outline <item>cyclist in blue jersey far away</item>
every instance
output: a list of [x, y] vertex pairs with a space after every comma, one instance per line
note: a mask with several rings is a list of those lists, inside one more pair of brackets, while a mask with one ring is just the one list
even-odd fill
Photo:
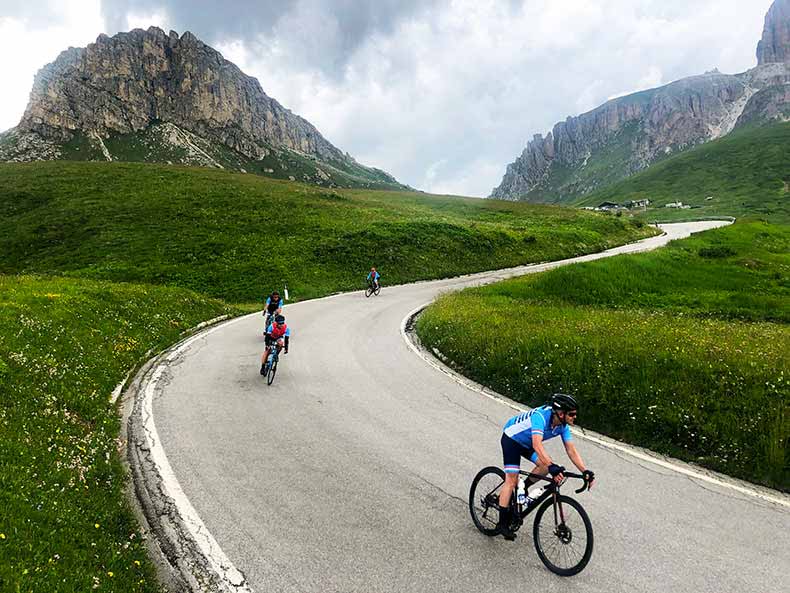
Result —
[[375, 267], [372, 267], [367, 277], [367, 282], [375, 288], [378, 288], [380, 276]]
[[[510, 505], [510, 499], [518, 483], [521, 458], [525, 458], [536, 464], [532, 473], [542, 476], [550, 474], [558, 484], [564, 479], [563, 473], [565, 468], [555, 463], [544, 448], [543, 442], [557, 436], [562, 438], [567, 455], [576, 467], [580, 470], [591, 488], [594, 481], [594, 473], [587, 469], [573, 442], [570, 427], [574, 424], [578, 410], [578, 404], [572, 396], [558, 393], [553, 395], [550, 403], [519, 414], [509, 419], [504, 427], [501, 442], [504, 463], [505, 481], [500, 491], [499, 498], [500, 515], [498, 527], [505, 539], [513, 540], [516, 536], [511, 527], [512, 519]], [[529, 478], [526, 482], [527, 489], [533, 484], [539, 482], [538, 478]]]
[[265, 343], [266, 347], [261, 359], [261, 364], [260, 375], [266, 375], [266, 364], [272, 347], [276, 347], [278, 353], [283, 350], [287, 354], [289, 349], [290, 329], [285, 322], [285, 317], [282, 315], [276, 315], [273, 322], [267, 328], [265, 334]]

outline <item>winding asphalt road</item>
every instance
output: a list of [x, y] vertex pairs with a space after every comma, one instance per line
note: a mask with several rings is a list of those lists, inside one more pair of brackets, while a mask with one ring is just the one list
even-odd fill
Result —
[[[513, 412], [507, 405], [464, 388], [413, 353], [399, 331], [405, 315], [445, 291], [553, 267], [557, 263], [384, 289], [377, 299], [354, 293], [287, 306], [287, 318], [293, 332], [292, 347], [271, 387], [258, 375], [262, 321], [259, 315], [237, 319], [193, 342], [168, 370], [165, 387], [155, 396], [154, 409], [160, 439], [181, 487], [219, 544], [256, 592], [477, 592], [519, 590], [782, 593], [790, 591], [790, 508], [714, 485], [582, 439], [577, 442], [582, 455], [600, 478], [595, 491], [578, 496], [592, 518], [596, 540], [592, 561], [581, 575], [565, 580], [548, 573], [535, 554], [528, 527], [514, 543], [481, 535], [470, 522], [466, 500], [471, 479], [482, 466], [500, 463], [499, 437], [502, 425]], [[653, 248], [690, 233], [723, 223], [667, 224], [666, 235], [581, 260]]]

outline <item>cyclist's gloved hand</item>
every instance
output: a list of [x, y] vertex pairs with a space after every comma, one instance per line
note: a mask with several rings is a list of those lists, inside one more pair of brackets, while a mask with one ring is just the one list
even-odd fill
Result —
[[589, 483], [595, 480], [595, 476], [594, 472], [588, 469], [587, 469], [582, 472], [585, 481]]
[[562, 466], [552, 463], [549, 467], [549, 473], [553, 476], [551, 477], [555, 477], [565, 472], [565, 468]]

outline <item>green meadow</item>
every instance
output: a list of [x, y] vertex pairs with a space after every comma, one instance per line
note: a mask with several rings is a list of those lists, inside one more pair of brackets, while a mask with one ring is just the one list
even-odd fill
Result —
[[754, 482], [790, 491], [790, 461], [787, 450], [790, 428], [790, 227], [757, 222], [740, 223], [673, 243], [659, 251], [576, 265], [444, 296], [421, 315], [416, 329], [426, 346], [439, 350], [459, 371], [527, 405], [541, 404], [555, 391], [566, 391], [579, 396], [581, 426]]
[[454, 275], [588, 253], [650, 235], [654, 231], [641, 223], [563, 208], [402, 192], [328, 189], [218, 170], [125, 163], [84, 163], [50, 162], [25, 165], [0, 163], [0, 273], [40, 272], [84, 278], [181, 286], [231, 302], [257, 302], [265, 292], [287, 283], [293, 296], [300, 299], [360, 288], [371, 265], [379, 267], [385, 285]]
[[183, 289], [57, 278], [40, 278], [28, 276], [0, 276], [0, 483], [0, 590], [20, 592], [128, 591], [151, 592], [160, 590], [136, 521], [123, 492], [128, 480], [120, 461], [118, 436], [121, 423], [117, 406], [110, 402], [110, 394], [130, 369], [142, 361], [149, 350], [159, 350], [178, 340], [182, 332], [207, 319], [234, 312], [222, 303]]
[[[790, 122], [760, 127], [754, 127], [736, 131], [722, 138], [669, 157], [638, 174], [607, 186], [579, 201], [579, 205], [594, 206], [606, 201], [622, 204], [629, 200], [650, 199], [651, 207], [644, 213], [639, 215], [642, 219], [664, 221], [697, 220], [704, 217], [733, 216], [739, 218], [762, 219], [777, 223], [790, 223]], [[665, 204], [679, 201], [691, 206], [689, 210], [667, 209]]]

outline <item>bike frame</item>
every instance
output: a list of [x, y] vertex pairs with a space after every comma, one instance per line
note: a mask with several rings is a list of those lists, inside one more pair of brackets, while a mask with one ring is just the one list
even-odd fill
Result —
[[[519, 470], [519, 475], [549, 482], [549, 484], [538, 498], [534, 499], [533, 504], [529, 505], [526, 509], [516, 513], [522, 522], [527, 516], [540, 507], [542, 502], [548, 498], [553, 496], [555, 499], [554, 509], [555, 519], [555, 523], [565, 521], [561, 506], [559, 508], [559, 517], [557, 516], [558, 510], [556, 499], [560, 494], [560, 487], [569, 478], [578, 478], [584, 480], [584, 475], [567, 472], [563, 472], [565, 479], [558, 485], [553, 478], [531, 473], [523, 470]], [[511, 505], [515, 505], [517, 509], [516, 492], [515, 489], [511, 495]], [[577, 494], [586, 490], [589, 485], [585, 480], [583, 487], [575, 491]]]
[[277, 341], [273, 341], [270, 347], [270, 351], [268, 359], [269, 364], [274, 363], [272, 362], [278, 361], [279, 357], [279, 351], [280, 349]]

